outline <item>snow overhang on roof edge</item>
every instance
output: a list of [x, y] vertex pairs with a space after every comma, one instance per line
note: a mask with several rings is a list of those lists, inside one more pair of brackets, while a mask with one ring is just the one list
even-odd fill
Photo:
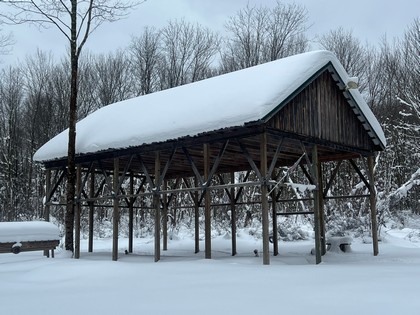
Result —
[[[328, 51], [314, 51], [293, 56], [200, 81], [119, 102], [100, 108], [77, 123], [76, 154], [87, 154], [128, 148], [148, 144], [162, 142], [187, 136], [194, 136], [203, 133], [230, 127], [242, 126], [249, 122], [259, 120], [270, 115], [270, 113], [303, 86], [321, 70], [330, 66], [344, 86], [350, 78], [334, 54]], [[371, 137], [375, 144], [385, 149], [386, 141], [382, 128], [358, 90], [347, 90], [355, 105], [354, 109], [360, 112], [359, 119], [367, 121], [366, 131], [374, 133]], [[67, 152], [68, 130], [65, 130], [42, 146], [34, 155], [34, 161], [45, 162], [66, 158]], [[139, 117], [159, 117], [159, 125], [152, 119], [139, 121]]]

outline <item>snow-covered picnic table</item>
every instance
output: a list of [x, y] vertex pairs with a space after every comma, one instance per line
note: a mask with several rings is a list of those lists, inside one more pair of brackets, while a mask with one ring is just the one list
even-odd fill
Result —
[[326, 242], [327, 250], [333, 252], [347, 252], [351, 251], [351, 247], [352, 239], [350, 236], [334, 236], [336, 237], [331, 237], [327, 238]]
[[49, 222], [39, 221], [27, 221], [25, 222], [0, 222], [0, 253], [13, 253], [17, 254], [24, 251], [34, 251], [43, 250], [47, 251], [51, 250], [51, 256], [54, 257], [54, 250], [59, 244], [60, 236], [60, 232], [57, 226]]

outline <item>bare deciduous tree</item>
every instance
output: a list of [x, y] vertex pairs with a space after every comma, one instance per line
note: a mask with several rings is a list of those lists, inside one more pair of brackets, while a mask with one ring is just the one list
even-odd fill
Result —
[[412, 209], [416, 214], [420, 212], [418, 204], [418, 194], [420, 187], [415, 179], [409, 189], [405, 188], [406, 193], [403, 199], [392, 192], [401, 187], [418, 172], [420, 161], [420, 132], [420, 118], [418, 110], [420, 101], [420, 89], [418, 85], [420, 74], [419, 40], [420, 36], [419, 20], [417, 17], [406, 31], [403, 38], [395, 39], [391, 44], [384, 38], [378, 56], [375, 79], [377, 83], [378, 92], [374, 98], [375, 105], [374, 109], [381, 121], [387, 138], [387, 150], [381, 153], [381, 161], [379, 168], [378, 182], [382, 185], [381, 189], [384, 193], [383, 200], [389, 206], [389, 210], [395, 213], [399, 210]]
[[402, 65], [399, 69], [398, 78], [399, 76], [399, 95], [398, 97], [401, 103], [409, 107], [420, 121], [420, 88], [419, 84], [420, 76], [420, 18], [416, 18], [405, 33], [404, 38], [399, 44], [400, 59]]
[[367, 52], [366, 48], [361, 44], [359, 39], [354, 36], [352, 31], [347, 31], [342, 26], [320, 37], [319, 42], [322, 47], [335, 53], [335, 54], [347, 72], [352, 76], [357, 76], [359, 79], [359, 88], [362, 92], [366, 87], [366, 82], [368, 65]]
[[158, 68], [160, 56], [159, 48], [160, 42], [160, 33], [154, 29], [146, 27], [143, 32], [139, 37], [133, 37], [130, 45], [131, 61], [131, 66], [136, 87], [136, 95], [143, 95], [151, 93], [157, 90], [159, 85], [158, 84], [159, 80], [158, 75]]
[[129, 61], [126, 55], [123, 51], [118, 51], [115, 53], [111, 53], [107, 55], [101, 55], [95, 58], [93, 68], [95, 73], [96, 91], [96, 99], [98, 103], [98, 107], [100, 107], [126, 99], [133, 96], [132, 92], [132, 80], [129, 69], [130, 65]]
[[56, 109], [53, 103], [53, 92], [50, 88], [54, 69], [52, 54], [45, 53], [38, 50], [33, 56], [27, 57], [26, 62], [22, 68], [25, 86], [23, 87], [25, 92], [24, 108], [20, 122], [24, 127], [24, 137], [27, 143], [23, 147], [24, 151], [23, 164], [23, 169], [26, 170], [25, 175], [25, 197], [23, 198], [24, 208], [23, 212], [35, 214], [39, 211], [40, 200], [36, 196], [35, 192], [40, 183], [39, 179], [40, 175], [36, 171], [40, 168], [32, 162], [32, 157], [38, 147], [50, 139], [56, 133], [54, 117]]
[[179, 21], [171, 21], [161, 32], [161, 48], [160, 52], [161, 56], [159, 65], [161, 89], [165, 89], [200, 80], [208, 77], [211, 68], [211, 64], [218, 50], [220, 41], [218, 35], [207, 28], [189, 23], [184, 20]]
[[12, 34], [11, 33], [7, 34], [3, 34], [1, 28], [0, 30], [0, 54], [2, 54], [2, 55], [10, 53], [11, 49], [11, 47], [13, 44], [14, 43]]
[[267, 23], [267, 28], [266, 45], [264, 51], [264, 61], [271, 61], [291, 55], [306, 51], [308, 47], [308, 41], [305, 34], [308, 28], [307, 24], [308, 18], [307, 10], [302, 6], [295, 4], [291, 4], [287, 5], [277, 1], [277, 5], [269, 11]]
[[22, 192], [21, 188], [25, 185], [20, 181], [23, 177], [22, 168], [22, 144], [24, 143], [23, 128], [20, 119], [22, 113], [23, 91], [22, 87], [23, 85], [21, 72], [19, 69], [9, 68], [1, 72], [0, 91], [0, 192], [0, 208], [2, 213], [0, 213], [0, 220], [5, 220], [12, 221], [16, 220], [18, 214], [16, 211], [21, 201], [19, 197]]
[[0, 3], [8, 6], [10, 11], [4, 11], [0, 14], [4, 21], [17, 24], [30, 23], [44, 27], [53, 26], [60, 31], [68, 41], [70, 48], [69, 52], [70, 60], [70, 79], [69, 120], [68, 162], [67, 175], [67, 199], [66, 218], [65, 249], [73, 251], [74, 208], [76, 176], [75, 165], [75, 146], [76, 134], [78, 81], [78, 73], [79, 59], [83, 48], [91, 33], [99, 27], [102, 23], [115, 21], [127, 15], [129, 11], [135, 7], [140, 2], [136, 1], [104, 0], [72, 0], [67, 2], [61, 1], [42, 0], [38, 1], [30, 0], [3, 0]]
[[308, 19], [307, 10], [302, 6], [295, 4], [285, 4], [278, 2], [274, 8], [247, 6], [229, 19], [225, 26], [230, 35], [226, 41], [225, 48], [221, 55], [222, 67], [222, 72], [229, 72], [274, 60], [305, 51], [308, 46], [308, 41], [306, 38], [305, 33], [308, 28], [306, 24]]

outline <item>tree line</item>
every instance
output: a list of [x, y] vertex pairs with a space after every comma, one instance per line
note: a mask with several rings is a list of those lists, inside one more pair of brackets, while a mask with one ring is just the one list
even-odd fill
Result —
[[[321, 47], [333, 51], [350, 75], [359, 77], [359, 88], [384, 129], [388, 144], [387, 149], [377, 157], [376, 173], [379, 202], [383, 216], [406, 209], [420, 214], [419, 198], [420, 122], [420, 22], [418, 18], [407, 25], [404, 35], [391, 41], [384, 39], [376, 46], [363, 43], [350, 31], [340, 27], [319, 36], [314, 41], [308, 37], [308, 12], [302, 5], [277, 3], [273, 8], [247, 6], [228, 19], [225, 24], [226, 34], [222, 35], [197, 23], [192, 23], [185, 20], [172, 20], [160, 29], [148, 27], [133, 37], [129, 45], [124, 49], [100, 55], [85, 51], [81, 54], [78, 73], [78, 103], [77, 118], [81, 119], [98, 108], [129, 98], [154, 92], [204, 79]], [[42, 197], [44, 193], [44, 175], [40, 165], [33, 163], [32, 156], [37, 149], [55, 135], [68, 127], [70, 87], [70, 60], [64, 56], [58, 63], [49, 52], [39, 50], [18, 66], [2, 67], [0, 79], [0, 222], [36, 218], [42, 215]], [[356, 218], [354, 207], [359, 205], [348, 203], [337, 208], [348, 218]], [[346, 185], [346, 174], [338, 185]], [[358, 184], [356, 177], [351, 181]]]

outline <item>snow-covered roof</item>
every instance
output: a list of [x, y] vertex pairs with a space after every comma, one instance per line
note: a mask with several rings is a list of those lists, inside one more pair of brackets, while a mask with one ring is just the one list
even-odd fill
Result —
[[[223, 128], [241, 126], [247, 123], [263, 119], [327, 64], [331, 64], [345, 85], [349, 80], [349, 76], [333, 53], [326, 51], [314, 51], [293, 56], [185, 85], [115, 103], [99, 109], [77, 123], [76, 154], [94, 153], [111, 149], [121, 149], [190, 136]], [[355, 110], [361, 114], [359, 117], [376, 145], [386, 146], [384, 134], [378, 122], [357, 89], [348, 90], [355, 102]], [[34, 155], [34, 161], [47, 161], [67, 157], [68, 130], [67, 129], [42, 146]]]
[[41, 221], [29, 221], [25, 222], [0, 222], [0, 243], [17, 242], [36, 241], [60, 240], [60, 232], [57, 226], [49, 222]]

